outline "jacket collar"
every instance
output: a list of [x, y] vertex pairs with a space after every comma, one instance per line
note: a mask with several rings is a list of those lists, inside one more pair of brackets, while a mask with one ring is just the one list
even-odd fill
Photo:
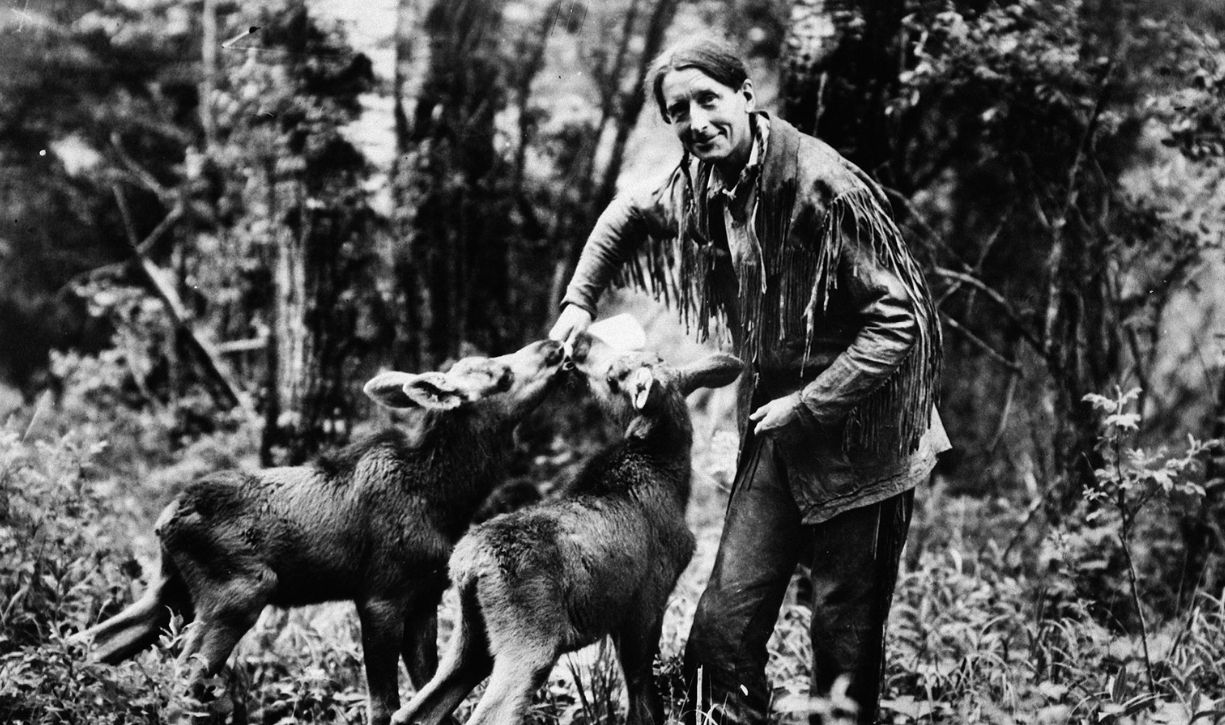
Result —
[[750, 117], [753, 133], [753, 140], [748, 161], [733, 185], [729, 185], [717, 168], [712, 167], [709, 186], [707, 190], [707, 199], [722, 194], [728, 197], [733, 197], [756, 182], [768, 150], [770, 133], [770, 120], [765, 112], [754, 112]]

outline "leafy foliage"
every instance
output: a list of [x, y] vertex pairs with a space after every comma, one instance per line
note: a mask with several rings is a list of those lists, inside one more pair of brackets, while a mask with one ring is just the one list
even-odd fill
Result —
[[[1152, 394], [1143, 401], [1153, 425], [1170, 433], [1172, 417], [1186, 425], [1192, 394], [1166, 406], [1165, 390], [1202, 389], [1203, 376], [1168, 362], [1181, 337], [1209, 336], [1213, 323], [1190, 315], [1170, 325], [1170, 310], [1214, 305], [1197, 280], [1212, 274], [1222, 250], [1219, 219], [1204, 217], [1196, 189], [1211, 197], [1211, 179], [1188, 179], [1186, 184], [1163, 185], [1159, 169], [1169, 159], [1159, 145], [1178, 99], [1197, 84], [1193, 70], [1205, 61], [1204, 45], [1182, 24], [1141, 3], [1054, 2], [1024, 0], [1008, 3], [916, 3], [905, 24], [910, 53], [891, 107], [899, 150], [890, 173], [896, 180], [895, 200], [931, 261], [931, 276], [949, 332], [947, 363], [951, 371], [945, 397], [953, 438], [963, 443], [970, 466], [991, 470], [993, 482], [1016, 491], [1031, 464], [1050, 474], [1059, 490], [1047, 495], [1046, 514], [1057, 519], [1074, 508], [1097, 467], [1096, 420], [1080, 401], [1087, 394], [1130, 380]], [[982, 396], [1006, 401], [993, 415], [982, 415]]]
[[[1043, 722], [1131, 722], [1147, 711], [1180, 721], [1194, 712], [1211, 712], [1220, 694], [1215, 674], [1221, 654], [1190, 644], [1190, 637], [1213, 618], [1220, 602], [1202, 593], [1180, 615], [1158, 610], [1160, 627], [1148, 628], [1155, 612], [1143, 600], [1152, 593], [1135, 575], [1139, 567], [1147, 582], [1166, 562], [1135, 562], [1132, 535], [1139, 515], [1160, 502], [1203, 494], [1197, 470], [1204, 451], [1215, 445], [1193, 441], [1179, 454], [1125, 447], [1121, 438], [1137, 430], [1141, 418], [1129, 409], [1140, 393], [1134, 389], [1111, 396], [1091, 395], [1087, 399], [1101, 416], [1106, 466], [1098, 470], [1097, 485], [1085, 491], [1086, 506], [1049, 533], [1038, 560], [1021, 567], [1011, 564], [999, 541], [988, 535], [978, 552], [966, 551], [960, 534], [919, 552], [918, 564], [900, 579], [890, 635], [893, 654], [889, 683], [895, 694], [886, 706], [909, 721], [940, 720], [1011, 723], [1021, 713]], [[997, 513], [982, 505], [967, 509], [964, 504], [956, 527], [976, 540], [1008, 519], [1010, 512]], [[948, 527], [947, 512], [918, 526]], [[1116, 602], [1134, 604], [1129, 617]]]
[[92, 488], [93, 459], [106, 445], [84, 434], [72, 434], [53, 444], [42, 441], [24, 442], [22, 434], [10, 426], [0, 431], [0, 576], [0, 694], [0, 713], [7, 722], [149, 722], [165, 704], [173, 674], [168, 666], [155, 664], [146, 670], [131, 665], [116, 669], [83, 663], [81, 649], [68, 646], [63, 637], [101, 613], [113, 613], [129, 599], [128, 578], [139, 567], [124, 547], [117, 546], [113, 530], [102, 524], [101, 515], [107, 508]]

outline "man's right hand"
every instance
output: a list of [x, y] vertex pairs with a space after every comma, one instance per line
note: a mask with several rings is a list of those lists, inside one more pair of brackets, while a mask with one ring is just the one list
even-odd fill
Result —
[[593, 318], [590, 312], [574, 304], [566, 304], [549, 334], [550, 339], [572, 344], [574, 337], [585, 330], [591, 325]]

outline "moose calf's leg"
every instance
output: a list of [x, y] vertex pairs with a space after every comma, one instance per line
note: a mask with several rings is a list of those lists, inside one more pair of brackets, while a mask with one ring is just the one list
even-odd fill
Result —
[[159, 579], [152, 582], [140, 600], [114, 618], [79, 635], [80, 639], [91, 639], [98, 645], [93, 657], [106, 664], [117, 664], [156, 642], [162, 628], [170, 622], [170, 615], [162, 596], [165, 581]]
[[438, 668], [438, 648], [437, 611], [439, 602], [446, 585], [445, 581], [438, 586], [425, 586], [411, 599], [405, 621], [401, 651], [401, 655], [415, 691], [419, 692], [434, 675]]
[[523, 647], [504, 648], [501, 656], [496, 658], [487, 688], [467, 725], [512, 725], [523, 722], [534, 692], [544, 684], [556, 658], [550, 653], [543, 653], [530, 642], [523, 642]]
[[216, 674], [221, 670], [233, 649], [245, 633], [254, 625], [259, 613], [258, 609], [253, 616], [222, 617], [202, 616], [192, 624], [183, 650], [179, 657], [180, 662], [190, 663], [189, 682], [194, 684], [205, 678]]
[[407, 605], [406, 600], [367, 600], [356, 603], [361, 625], [364, 658], [368, 688], [369, 716], [370, 725], [386, 725], [390, 720], [392, 713], [399, 707], [398, 684], [398, 657], [405, 634], [404, 630]]
[[236, 576], [225, 582], [204, 581], [196, 590], [200, 592], [196, 606], [196, 620], [192, 625], [179, 658], [183, 662], [192, 662], [192, 681], [215, 674], [222, 668], [234, 647], [245, 633], [254, 625], [276, 586], [276, 575], [264, 569], [247, 574]]
[[646, 616], [629, 622], [616, 639], [618, 654], [624, 672], [628, 701], [627, 725], [662, 725], [664, 721], [663, 706], [655, 687], [653, 665], [661, 635], [663, 607], [650, 607], [641, 613]]
[[490, 674], [494, 663], [488, 649], [484, 622], [472, 591], [460, 591], [460, 616], [442, 661], [433, 679], [422, 688], [407, 706], [398, 711], [393, 718], [393, 725], [406, 725], [418, 723], [436, 724], [443, 722], [478, 684]]

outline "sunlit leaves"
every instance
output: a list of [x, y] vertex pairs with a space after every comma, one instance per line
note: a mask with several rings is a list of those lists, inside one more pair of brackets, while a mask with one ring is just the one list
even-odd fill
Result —
[[1087, 500], [1102, 505], [1118, 505], [1126, 518], [1132, 517], [1140, 507], [1157, 496], [1182, 495], [1196, 497], [1204, 495], [1204, 488], [1194, 477], [1206, 452], [1218, 445], [1216, 441], [1203, 442], [1189, 435], [1187, 447], [1180, 454], [1173, 454], [1163, 447], [1153, 450], [1127, 446], [1125, 440], [1139, 430], [1141, 414], [1130, 409], [1140, 399], [1141, 389], [1133, 388], [1126, 391], [1118, 388], [1113, 396], [1090, 394], [1083, 397], [1100, 415], [1102, 432], [1098, 447], [1103, 454], [1104, 464], [1095, 471], [1096, 485], [1086, 491]]

